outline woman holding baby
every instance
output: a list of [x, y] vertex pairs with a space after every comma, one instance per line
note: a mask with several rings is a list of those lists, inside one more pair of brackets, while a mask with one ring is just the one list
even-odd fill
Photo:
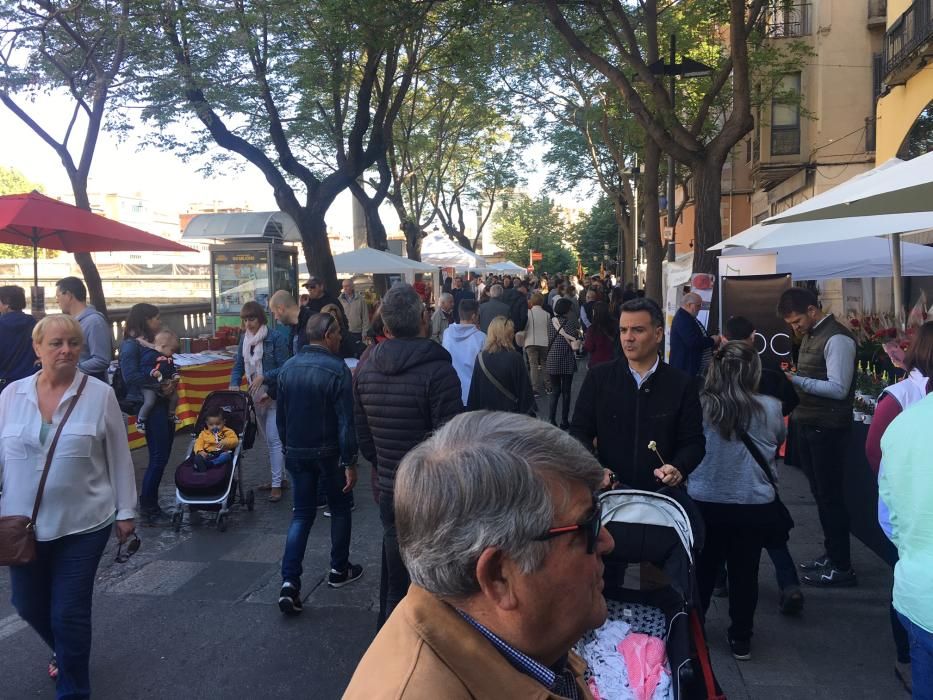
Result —
[[126, 400], [140, 405], [136, 428], [145, 434], [149, 456], [149, 463], [143, 479], [139, 499], [139, 514], [143, 523], [150, 526], [167, 526], [171, 524], [171, 516], [159, 507], [158, 492], [166, 464], [170, 456], [175, 430], [174, 408], [177, 404], [177, 376], [172, 369], [171, 356], [177, 346], [177, 337], [170, 331], [163, 331], [158, 308], [148, 303], [138, 303], [131, 308], [125, 323], [124, 338], [119, 350], [120, 368], [127, 390]]

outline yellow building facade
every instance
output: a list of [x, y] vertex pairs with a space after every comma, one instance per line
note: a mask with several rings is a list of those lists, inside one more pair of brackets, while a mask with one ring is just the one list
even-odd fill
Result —
[[883, 51], [882, 92], [877, 104], [876, 123], [877, 140], [876, 147], [876, 162], [880, 164], [896, 156], [917, 118], [933, 101], [933, 0], [887, 0], [885, 43]]

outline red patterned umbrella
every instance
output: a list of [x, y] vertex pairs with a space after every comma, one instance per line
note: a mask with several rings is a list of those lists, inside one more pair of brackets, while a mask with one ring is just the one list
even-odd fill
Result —
[[32, 246], [34, 254], [34, 285], [38, 286], [37, 249], [41, 248], [74, 252], [127, 251], [162, 251], [195, 252], [192, 248], [130, 226], [123, 224], [33, 191], [27, 194], [0, 196], [0, 243]]

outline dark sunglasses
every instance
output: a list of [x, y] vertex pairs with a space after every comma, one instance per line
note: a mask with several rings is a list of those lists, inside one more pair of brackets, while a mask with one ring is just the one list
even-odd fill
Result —
[[138, 535], [133, 534], [133, 539], [127, 544], [125, 553], [123, 551], [124, 543], [120, 543], [118, 546], [118, 550], [114, 560], [117, 563], [124, 563], [128, 561], [131, 556], [138, 552], [141, 545], [141, 541]]
[[597, 543], [602, 526], [601, 520], [602, 512], [602, 505], [598, 500], [594, 499], [593, 510], [590, 516], [584, 521], [578, 524], [551, 528], [545, 533], [535, 538], [535, 541], [546, 541], [564, 534], [573, 533], [582, 530], [586, 536], [586, 548], [588, 554], [593, 554]]

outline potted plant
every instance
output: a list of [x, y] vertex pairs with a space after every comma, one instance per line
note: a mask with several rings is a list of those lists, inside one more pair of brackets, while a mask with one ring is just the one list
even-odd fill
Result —
[[856, 398], [853, 407], [853, 419], [857, 422], [863, 421], [864, 415], [865, 401], [861, 398]]
[[874, 402], [866, 402], [863, 409], [863, 417], [862, 422], [867, 425], [871, 423], [873, 419], [873, 415], [875, 410]]

